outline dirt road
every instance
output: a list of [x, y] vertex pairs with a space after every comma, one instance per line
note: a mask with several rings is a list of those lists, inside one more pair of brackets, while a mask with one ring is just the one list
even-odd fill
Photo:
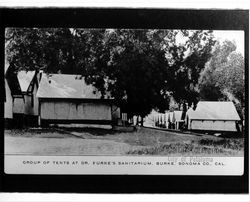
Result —
[[124, 154], [132, 148], [129, 144], [116, 142], [111, 140], [85, 139], [78, 138], [72, 137], [66, 137], [62, 138], [58, 137], [46, 137], [42, 138], [36, 137], [31, 138], [29, 137], [14, 137], [9, 135], [5, 135], [5, 154], [21, 154], [44, 155], [101, 155], [99, 154], [108, 155], [115, 155], [115, 154], [119, 155]]
[[63, 129], [54, 129], [44, 130], [46, 129], [33, 130], [29, 129], [25, 130], [5, 130], [5, 154], [15, 154], [19, 155], [23, 154], [28, 155], [161, 155], [181, 156], [185, 155], [206, 156], [243, 156], [244, 147], [244, 143], [243, 139], [225, 139], [213, 136], [198, 134], [192, 134], [178, 133], [170, 131], [162, 131], [151, 129], [142, 128], [140, 130], [126, 133], [122, 132], [117, 132], [110, 130], [100, 130], [94, 129], [70, 131]]

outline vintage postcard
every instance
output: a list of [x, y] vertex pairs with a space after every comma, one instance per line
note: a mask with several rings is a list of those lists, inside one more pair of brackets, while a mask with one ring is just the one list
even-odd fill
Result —
[[107, 28], [57, 27], [5, 27], [5, 56], [4, 75], [5, 91], [4, 114], [4, 173], [9, 174], [58, 174], [79, 175], [83, 174], [134, 175], [228, 175], [241, 176], [244, 172], [244, 141], [246, 133], [245, 128], [245, 34], [244, 30], [162, 29]]

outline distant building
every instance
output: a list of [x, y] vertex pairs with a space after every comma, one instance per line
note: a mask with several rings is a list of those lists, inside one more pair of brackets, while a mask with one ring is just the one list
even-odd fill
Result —
[[53, 74], [42, 74], [42, 75], [37, 94], [37, 98], [39, 99], [39, 115], [41, 124], [85, 124], [112, 125], [116, 119], [120, 119], [120, 108], [114, 104], [114, 99], [107, 96], [103, 98], [98, 90], [92, 85], [87, 85], [83, 76], [79, 75]]
[[214, 131], [225, 131], [236, 132], [237, 128], [236, 123], [241, 120], [240, 119], [240, 118], [233, 103], [234, 102], [214, 102], [200, 101], [197, 105], [196, 109], [194, 110], [191, 108], [187, 111], [185, 120], [187, 125], [187, 128], [190, 130]]

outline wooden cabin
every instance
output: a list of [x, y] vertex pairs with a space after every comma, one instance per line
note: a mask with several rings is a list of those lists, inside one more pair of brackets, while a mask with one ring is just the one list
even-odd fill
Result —
[[102, 125], [112, 125], [116, 119], [120, 119], [120, 108], [114, 104], [114, 100], [108, 96], [102, 97], [100, 92], [92, 85], [87, 85], [83, 76], [79, 75], [55, 74], [42, 74], [42, 75], [37, 94], [37, 98], [39, 99], [39, 118], [42, 125], [53, 124], [84, 124], [90, 125], [92, 124], [101, 126]]
[[239, 120], [240, 122], [240, 118], [233, 103], [234, 102], [214, 102], [200, 101], [197, 105], [196, 109], [194, 110], [191, 108], [187, 111], [185, 120], [187, 125], [188, 130], [209, 131], [216, 131], [223, 132], [221, 131], [235, 132], [237, 131], [237, 127], [236, 125]]

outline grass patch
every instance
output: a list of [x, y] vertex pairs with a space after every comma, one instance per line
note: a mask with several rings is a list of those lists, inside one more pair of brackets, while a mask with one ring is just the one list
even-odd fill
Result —
[[226, 149], [239, 150], [243, 150], [244, 148], [244, 142], [243, 138], [237, 138], [228, 139], [230, 138], [227, 138], [218, 140], [206, 139], [202, 139], [197, 142], [201, 145], [213, 146], [216, 147], [221, 147]]
[[178, 154], [182, 156], [185, 155], [207, 154], [224, 153], [223, 149], [221, 148], [215, 148], [203, 147], [198, 145], [192, 144], [172, 143], [170, 144], [165, 144], [163, 145], [146, 148], [143, 148], [134, 150], [127, 152], [127, 154], [134, 155], [165, 155]]
[[[110, 154], [119, 155], [117, 154], [138, 155], [186, 156], [243, 156], [244, 150], [244, 138], [223, 138], [214, 136], [179, 133], [168, 131], [163, 131], [145, 128], [141, 128], [133, 132], [120, 132], [104, 129], [75, 129], [53, 128], [29, 128], [31, 129], [13, 130], [5, 130], [6, 138], [7, 136], [14, 137], [18, 137], [15, 141], [15, 139], [9, 139], [19, 145], [19, 141], [26, 142], [34, 142], [43, 142], [48, 142], [53, 149], [53, 144], [57, 145], [61, 148], [70, 152], [74, 150], [74, 154], [78, 152], [82, 154], [87, 154], [94, 153], [103, 155], [105, 150]], [[70, 135], [71, 132], [77, 132], [85, 135], [83, 139], [79, 139], [75, 140], [75, 136]], [[47, 144], [36, 146], [47, 148]], [[63, 139], [70, 138], [72, 139], [69, 141]], [[76, 148], [76, 143], [79, 144], [79, 148]], [[12, 150], [17, 150], [14, 146]], [[26, 147], [22, 149], [26, 151]], [[34, 147], [35, 152], [37, 148]]]
[[[196, 141], [202, 138], [199, 136], [182, 134], [178, 134], [171, 132], [161, 131], [149, 129], [141, 129], [135, 132], [121, 133], [119, 133], [111, 136], [106, 136], [105, 138], [126, 143], [133, 146], [159, 146], [160, 144], [176, 142], [187, 142]], [[211, 136], [212, 140], [214, 137]], [[218, 139], [217, 137], [214, 138]]]
[[177, 143], [176, 142], [164, 144], [148, 147], [131, 150], [126, 153], [129, 155], [173, 155], [173, 154], [177, 156], [179, 155], [184, 156], [203, 156], [201, 155], [217, 156], [221, 155], [228, 156], [240, 156], [243, 154], [244, 148], [244, 143], [243, 139], [221, 139], [217, 140], [211, 139], [203, 139], [196, 141], [192, 141], [189, 143], [185, 143], [181, 142]]

